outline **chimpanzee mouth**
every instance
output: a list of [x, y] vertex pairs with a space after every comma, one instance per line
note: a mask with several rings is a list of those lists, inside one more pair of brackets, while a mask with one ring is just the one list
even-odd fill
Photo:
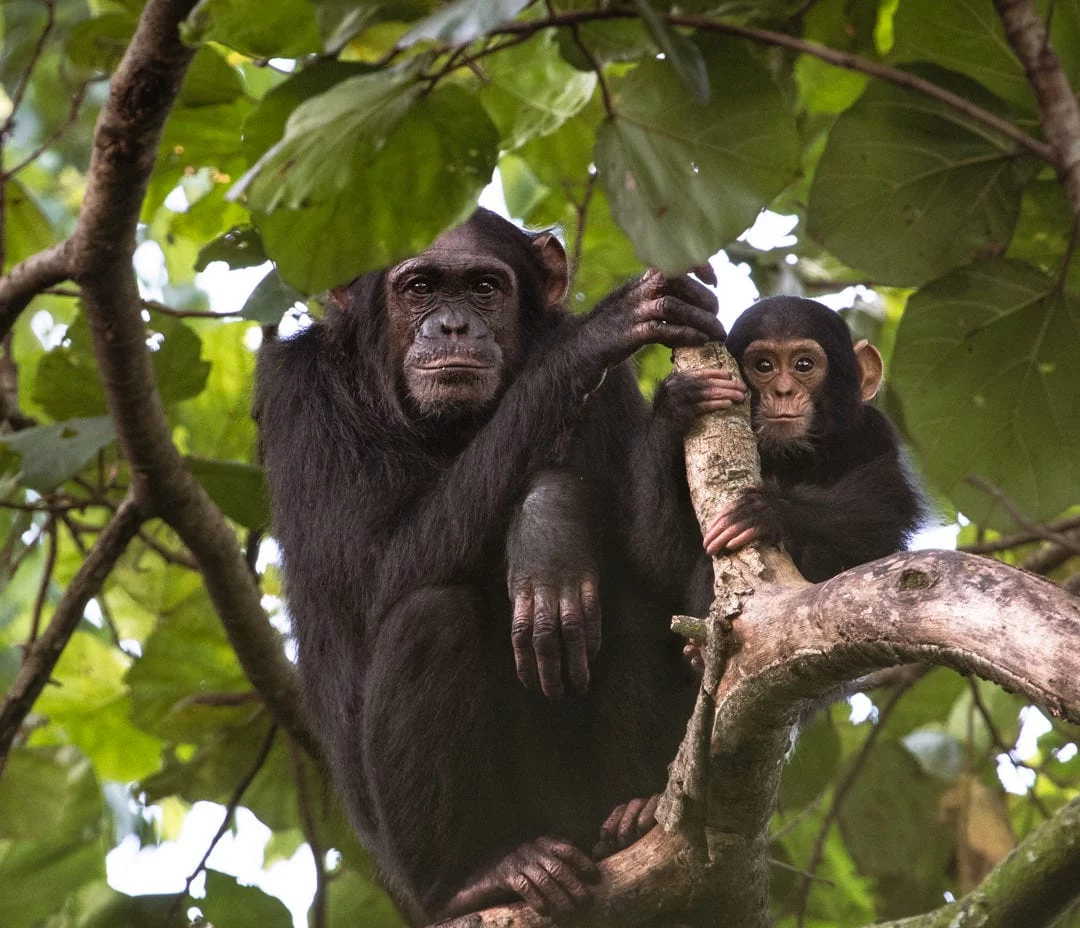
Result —
[[800, 413], [795, 414], [779, 415], [768, 415], [761, 417], [769, 421], [798, 421], [803, 419], [804, 415]]
[[430, 373], [465, 371], [488, 371], [493, 365], [472, 359], [464, 358], [446, 358], [417, 366], [418, 370]]

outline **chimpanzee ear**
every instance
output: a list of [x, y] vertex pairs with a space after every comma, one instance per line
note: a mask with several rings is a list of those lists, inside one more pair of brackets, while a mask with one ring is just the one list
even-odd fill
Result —
[[533, 237], [533, 246], [537, 251], [547, 272], [546, 301], [548, 306], [556, 305], [565, 298], [568, 290], [569, 280], [567, 257], [563, 246], [552, 232], [543, 232]]
[[877, 393], [883, 379], [883, 360], [879, 350], [865, 339], [861, 339], [853, 346], [860, 377], [860, 394], [863, 402], [869, 402]]
[[328, 294], [338, 309], [345, 309], [347, 304], [347, 293], [350, 285], [340, 285], [330, 289]]

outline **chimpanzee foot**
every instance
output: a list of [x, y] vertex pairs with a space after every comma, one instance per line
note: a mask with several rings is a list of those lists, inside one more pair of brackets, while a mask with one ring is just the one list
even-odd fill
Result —
[[598, 880], [599, 874], [595, 862], [568, 842], [546, 837], [540, 837], [513, 850], [493, 866], [471, 877], [468, 883], [436, 913], [439, 920], [475, 911], [518, 896], [539, 914], [557, 916], [569, 914], [588, 905], [592, 899], [592, 893], [586, 884]]
[[657, 794], [650, 797], [639, 797], [616, 807], [602, 825], [600, 837], [592, 852], [593, 858], [599, 860], [627, 847], [648, 833], [656, 825], [655, 814], [660, 796]]

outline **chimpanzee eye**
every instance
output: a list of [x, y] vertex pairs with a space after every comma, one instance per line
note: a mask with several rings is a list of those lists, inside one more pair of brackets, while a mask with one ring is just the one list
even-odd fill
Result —
[[411, 293], [419, 295], [426, 295], [432, 293], [432, 287], [429, 281], [422, 278], [418, 278], [409, 282], [407, 288]]
[[496, 291], [497, 285], [493, 279], [489, 278], [481, 278], [474, 283], [472, 288], [474, 292], [480, 295], [489, 295]]
[[775, 369], [771, 361], [765, 358], [759, 358], [754, 364], [755, 369], [760, 373], [770, 373]]
[[808, 357], [802, 357], [797, 359], [794, 365], [795, 370], [800, 373], [807, 373], [814, 369], [814, 361]]

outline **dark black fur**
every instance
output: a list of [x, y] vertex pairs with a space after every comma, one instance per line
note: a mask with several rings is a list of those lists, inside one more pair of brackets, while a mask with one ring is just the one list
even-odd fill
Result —
[[[640, 581], [630, 563], [633, 491], [629, 469], [635, 432], [644, 429], [646, 411], [629, 368], [616, 363], [596, 390], [604, 369], [672, 327], [629, 338], [628, 289], [583, 318], [546, 307], [542, 298], [544, 270], [527, 234], [483, 211], [471, 219], [492, 252], [511, 264], [521, 284], [520, 357], [491, 408], [449, 418], [411, 409], [388, 336], [382, 271], [363, 277], [350, 287], [344, 304], [291, 340], [265, 344], [259, 362], [257, 408], [266, 470], [273, 497], [273, 525], [283, 553], [286, 595], [299, 646], [299, 667], [310, 715], [324, 743], [337, 785], [384, 882], [410, 921], [418, 925], [436, 913], [473, 875], [524, 841], [550, 834], [589, 850], [612, 806], [659, 790], [688, 716], [692, 694], [685, 685], [676, 642], [667, 630], [671, 598]], [[604, 644], [592, 666], [588, 694], [552, 701], [524, 688], [514, 674], [507, 563], [534, 572], [586, 564], [599, 574]], [[697, 331], [682, 343], [702, 343], [710, 336]]]
[[[828, 375], [824, 394], [814, 398], [814, 421], [809, 446], [789, 449], [761, 448], [762, 487], [744, 494], [740, 504], [743, 512], [756, 521], [766, 543], [783, 542], [803, 576], [817, 583], [852, 567], [903, 550], [924, 517], [924, 504], [901, 458], [899, 435], [885, 416], [860, 398], [860, 378], [850, 330], [840, 315], [817, 302], [797, 297], [779, 296], [760, 301], [737, 318], [726, 343], [729, 350], [739, 363], [748, 345], [758, 339], [809, 338], [818, 342], [828, 357]], [[759, 398], [751, 389], [752, 413]]]

